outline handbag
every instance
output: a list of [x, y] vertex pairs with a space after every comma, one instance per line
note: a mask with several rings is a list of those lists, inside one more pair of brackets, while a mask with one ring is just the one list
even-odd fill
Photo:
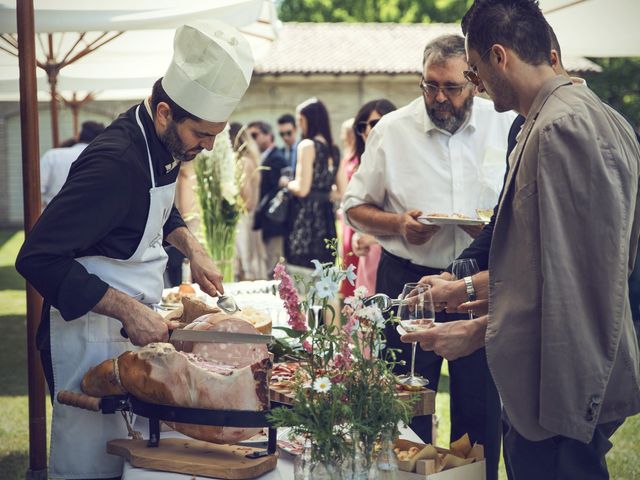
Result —
[[279, 225], [283, 224], [288, 220], [291, 200], [291, 195], [287, 188], [281, 188], [269, 202], [265, 214], [266, 218], [273, 223]]

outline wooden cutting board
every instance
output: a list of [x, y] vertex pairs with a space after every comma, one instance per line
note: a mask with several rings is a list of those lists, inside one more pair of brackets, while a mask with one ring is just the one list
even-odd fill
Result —
[[146, 440], [136, 440], [122, 439], [112, 440], [107, 443], [107, 452], [122, 457], [134, 466], [156, 470], [225, 479], [250, 479], [258, 477], [276, 468], [277, 460], [277, 454], [255, 459], [249, 459], [244, 456], [259, 449], [235, 445], [220, 445], [192, 439], [162, 438], [158, 448], [148, 448]]
[[[414, 395], [418, 397], [418, 399], [413, 405], [413, 415], [415, 416], [430, 415], [435, 413], [435, 392], [428, 389], [426, 389], [419, 392], [402, 392], [398, 393], [400, 398], [407, 399]], [[286, 389], [270, 386], [270, 400], [290, 405], [293, 403], [293, 397], [291, 391]]]

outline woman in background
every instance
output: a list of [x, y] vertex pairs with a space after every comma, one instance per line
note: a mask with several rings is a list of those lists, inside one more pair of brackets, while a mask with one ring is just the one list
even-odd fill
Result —
[[230, 136], [233, 149], [239, 156], [243, 169], [243, 176], [240, 194], [244, 202], [247, 211], [239, 219], [236, 240], [236, 275], [239, 280], [251, 280], [266, 279], [267, 274], [266, 267], [266, 253], [260, 231], [253, 230], [253, 219], [259, 196], [260, 176], [259, 166], [260, 160], [260, 154], [256, 144], [247, 131], [240, 123], [234, 122], [230, 124]]
[[302, 134], [302, 139], [298, 146], [295, 178], [286, 185], [293, 197], [290, 214], [291, 224], [285, 248], [287, 261], [291, 265], [311, 269], [311, 260], [316, 259], [323, 263], [334, 261], [331, 251], [326, 248], [325, 239], [332, 240], [336, 239], [335, 218], [333, 205], [330, 197], [333, 185], [337, 185], [337, 195], [340, 199], [346, 187], [346, 177], [338, 175], [339, 165], [339, 152], [332, 139], [328, 113], [323, 103], [313, 97], [297, 107], [298, 124]]
[[[342, 123], [341, 130], [341, 140], [343, 147], [343, 154], [339, 171], [343, 171], [348, 181], [355, 171], [359, 162], [355, 150], [356, 137], [354, 127], [354, 118], [351, 118]], [[344, 220], [344, 212], [340, 209], [338, 213], [340, 224], [342, 228], [341, 237], [341, 257], [345, 269], [351, 266], [357, 269], [359, 260], [359, 257], [354, 254], [352, 247], [352, 239], [354, 231]], [[339, 293], [343, 299], [354, 295], [355, 286], [345, 279], [341, 283]]]
[[[365, 149], [366, 141], [371, 131], [382, 116], [396, 109], [395, 105], [386, 99], [379, 99], [368, 102], [361, 107], [355, 118], [353, 127], [356, 137], [354, 160], [346, 170], [349, 180], [358, 167]], [[369, 293], [375, 293], [376, 275], [381, 253], [381, 246], [372, 235], [354, 232], [351, 242], [352, 250], [358, 257], [356, 287], [365, 286]]]

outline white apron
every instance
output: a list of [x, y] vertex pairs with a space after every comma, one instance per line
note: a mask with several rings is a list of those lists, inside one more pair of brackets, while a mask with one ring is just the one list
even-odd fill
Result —
[[[122, 474], [123, 458], [106, 453], [106, 442], [112, 439], [127, 437], [127, 430], [120, 414], [105, 415], [59, 404], [56, 399], [54, 403], [51, 431], [50, 462], [50, 476], [68, 479], [117, 477]], [[151, 180], [149, 213], [142, 238], [134, 254], [124, 261], [100, 256], [81, 257], [77, 259], [89, 272], [96, 275], [111, 286], [148, 305], [160, 302], [163, 285], [163, 275], [167, 260], [167, 254], [162, 246], [163, 226], [171, 211], [174, 201], [175, 183], [156, 188], [153, 166], [146, 135], [140, 119], [140, 106], [136, 111], [136, 119], [146, 142]], [[89, 368], [134, 348], [131, 343], [120, 335], [121, 324], [118, 320], [92, 312], [71, 321], [65, 321], [57, 309], [51, 308], [51, 348], [55, 394], [60, 390], [80, 391], [80, 381]]]

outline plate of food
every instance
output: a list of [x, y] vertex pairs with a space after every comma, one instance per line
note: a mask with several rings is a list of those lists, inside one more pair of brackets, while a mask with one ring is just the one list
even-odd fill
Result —
[[422, 223], [438, 225], [445, 225], [449, 224], [454, 225], [482, 225], [486, 223], [485, 221], [479, 218], [472, 218], [466, 215], [458, 213], [454, 213], [450, 214], [437, 214], [421, 215], [416, 219]]
[[295, 456], [302, 455], [304, 448], [304, 438], [299, 436], [295, 436], [289, 428], [283, 428], [278, 430], [277, 441], [278, 448], [283, 451], [291, 455]]

